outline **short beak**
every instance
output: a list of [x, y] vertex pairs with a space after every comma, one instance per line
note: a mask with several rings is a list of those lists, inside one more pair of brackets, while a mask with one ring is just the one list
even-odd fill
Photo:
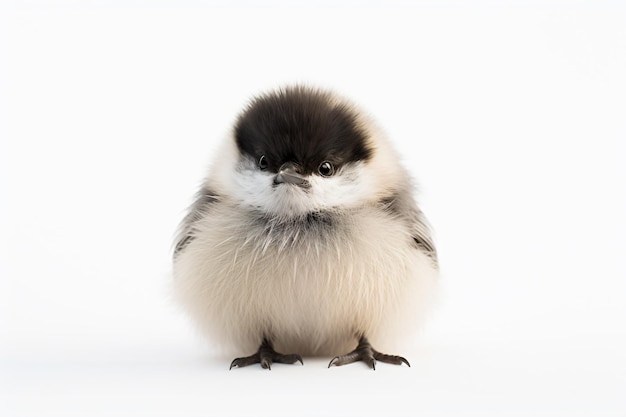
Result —
[[297, 172], [297, 166], [292, 163], [284, 163], [280, 168], [278, 173], [275, 177], [274, 184], [280, 184], [284, 183], [293, 184], [306, 188], [310, 187], [309, 181], [302, 175]]

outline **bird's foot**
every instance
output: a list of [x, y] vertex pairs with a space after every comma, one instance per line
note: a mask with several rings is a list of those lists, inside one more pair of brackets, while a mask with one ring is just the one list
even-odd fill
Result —
[[270, 370], [273, 362], [279, 363], [292, 364], [299, 361], [303, 365], [303, 361], [301, 356], [297, 354], [283, 354], [279, 353], [274, 350], [271, 342], [266, 338], [264, 338], [262, 343], [257, 352], [251, 356], [238, 358], [234, 359], [231, 364], [229, 369], [236, 367], [242, 367], [254, 364], [260, 364], [262, 368]]
[[392, 364], [400, 365], [403, 363], [410, 367], [409, 363], [405, 358], [400, 356], [383, 354], [373, 349], [368, 340], [362, 336], [359, 340], [358, 346], [351, 352], [344, 355], [335, 356], [328, 365], [329, 369], [332, 365], [339, 366], [359, 361], [365, 362], [371, 369], [375, 370], [376, 361]]

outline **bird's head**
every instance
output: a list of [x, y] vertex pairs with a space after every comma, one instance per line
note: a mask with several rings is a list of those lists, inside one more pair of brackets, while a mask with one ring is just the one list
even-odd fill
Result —
[[344, 100], [328, 92], [302, 87], [290, 87], [255, 98], [238, 119], [233, 130], [233, 136], [216, 162], [218, 179], [223, 192], [241, 204], [258, 210], [267, 215], [288, 219], [316, 212], [344, 210], [360, 206], [392, 194], [395, 185], [403, 180], [396, 156], [391, 150], [382, 135], [365, 116]]

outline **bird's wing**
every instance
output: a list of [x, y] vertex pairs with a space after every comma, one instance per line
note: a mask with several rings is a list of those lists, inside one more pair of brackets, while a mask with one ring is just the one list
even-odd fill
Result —
[[425, 216], [410, 196], [404, 196], [401, 194], [397, 194], [385, 199], [382, 202], [386, 210], [401, 219], [407, 222], [414, 245], [431, 258], [436, 268], [438, 261], [437, 251], [432, 236], [431, 229]]
[[436, 267], [438, 264], [438, 257], [436, 248], [434, 244], [430, 227], [424, 215], [420, 209], [415, 206], [409, 218], [412, 233], [412, 237], [416, 245], [431, 258]]
[[194, 201], [190, 207], [188, 212], [181, 223], [176, 239], [176, 243], [174, 251], [174, 257], [182, 251], [195, 237], [195, 227], [198, 221], [206, 215], [212, 205], [219, 201], [219, 196], [215, 193], [205, 186], [197, 193]]

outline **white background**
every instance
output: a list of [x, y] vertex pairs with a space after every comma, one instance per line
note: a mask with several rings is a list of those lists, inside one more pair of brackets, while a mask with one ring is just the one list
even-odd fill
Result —
[[[410, 8], [398, 1], [390, 9], [359, 8], [347, 3], [338, 8], [219, 8], [196, 2], [7, 2], [0, 7], [0, 416], [51, 416], [332, 415], [625, 416], [626, 404], [626, 8], [606, 2], [485, 2], [470, 6], [461, 1], [426, 2]], [[381, 364], [374, 373], [361, 364], [326, 370], [327, 358], [305, 358], [305, 367], [278, 365], [270, 372], [254, 367], [228, 371], [230, 354], [217, 354], [199, 338], [168, 296], [172, 236], [218, 144], [249, 97], [268, 88], [298, 81], [335, 89], [368, 109], [391, 137], [420, 186], [420, 201], [434, 227], [442, 265], [442, 302], [423, 331], [419, 347], [406, 353], [412, 368]]]

